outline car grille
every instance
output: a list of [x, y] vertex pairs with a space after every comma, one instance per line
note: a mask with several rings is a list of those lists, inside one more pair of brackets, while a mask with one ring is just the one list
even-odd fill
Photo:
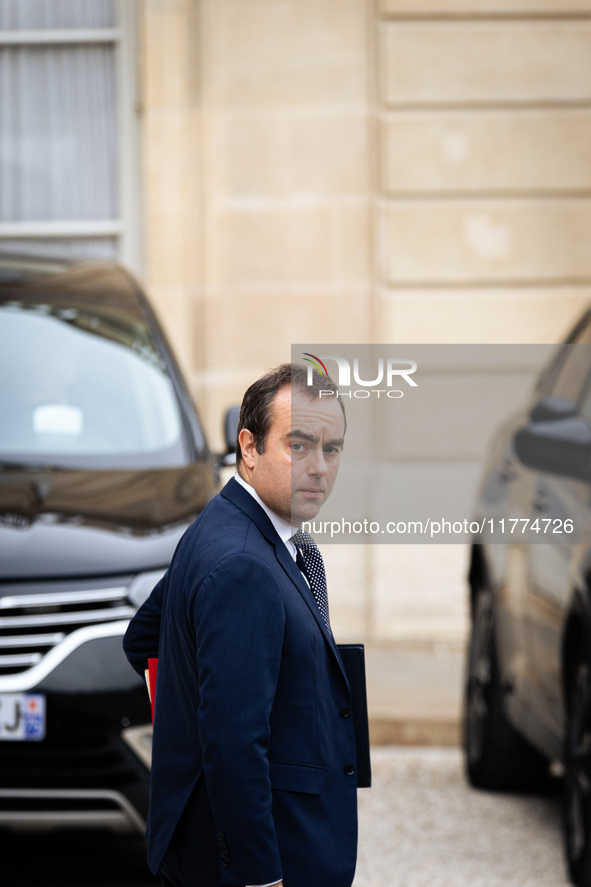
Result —
[[40, 662], [47, 653], [70, 633], [82, 627], [131, 618], [135, 612], [135, 608], [129, 604], [127, 597], [128, 590], [126, 586], [86, 590], [54, 591], [43, 593], [7, 595], [0, 597], [0, 676], [25, 672]]
[[138, 773], [143, 776], [147, 771], [119, 738], [82, 737], [66, 738], [59, 737], [53, 740], [49, 738], [42, 743], [0, 743], [0, 787], [5, 788], [123, 788], [137, 781]]

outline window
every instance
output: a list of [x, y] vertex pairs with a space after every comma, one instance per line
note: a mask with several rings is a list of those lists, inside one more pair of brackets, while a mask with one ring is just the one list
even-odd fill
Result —
[[135, 207], [138, 174], [133, 49], [136, 28], [133, 0], [0, 0], [0, 253], [31, 254], [49, 257], [118, 259], [139, 271], [138, 216]]
[[186, 465], [187, 456], [179, 404], [163, 359], [140, 312], [131, 310], [129, 305], [102, 305], [71, 295], [44, 293], [42, 300], [22, 297], [15, 289], [16, 300], [0, 303], [0, 408], [0, 460], [17, 463], [102, 468], [148, 468]]

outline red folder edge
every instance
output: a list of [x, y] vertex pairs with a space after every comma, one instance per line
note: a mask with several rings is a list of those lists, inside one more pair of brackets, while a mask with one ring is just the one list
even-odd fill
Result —
[[148, 689], [151, 703], [152, 721], [154, 720], [154, 713], [156, 689], [158, 658], [148, 658], [148, 676], [149, 682]]

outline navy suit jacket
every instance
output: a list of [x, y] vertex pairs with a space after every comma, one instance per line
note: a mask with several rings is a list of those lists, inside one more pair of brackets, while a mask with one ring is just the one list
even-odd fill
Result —
[[[174, 832], [203, 774], [216, 832], [211, 827], [219, 869], [214, 878], [225, 885], [263, 884], [283, 877], [286, 887], [350, 887], [354, 875], [357, 847], [356, 757], [349, 685], [334, 641], [325, 626], [317, 604], [299, 569], [264, 511], [233, 478], [183, 535], [167, 573], [132, 620], [123, 643], [131, 665], [142, 675], [149, 657], [158, 656], [158, 683], [155, 706], [150, 806], [148, 819], [149, 865], [157, 874]], [[185, 831], [183, 840], [188, 847], [199, 836]], [[198, 812], [190, 828], [202, 834]]]

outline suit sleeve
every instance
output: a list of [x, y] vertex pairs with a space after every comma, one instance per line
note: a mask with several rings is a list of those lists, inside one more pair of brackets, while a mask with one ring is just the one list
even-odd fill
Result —
[[270, 741], [270, 718], [280, 667], [285, 619], [283, 603], [278, 581], [263, 560], [244, 554], [227, 557], [202, 583], [195, 597], [194, 611], [200, 696], [198, 715], [205, 776], [218, 834], [223, 833], [228, 855], [221, 871], [223, 885], [263, 884], [282, 879], [282, 869], [272, 810], [272, 795], [267, 754]]
[[158, 657], [161, 618], [163, 599], [168, 580], [168, 571], [157, 584], [147, 599], [132, 619], [123, 638], [123, 648], [128, 660], [134, 669], [143, 677], [148, 665], [148, 659]]

